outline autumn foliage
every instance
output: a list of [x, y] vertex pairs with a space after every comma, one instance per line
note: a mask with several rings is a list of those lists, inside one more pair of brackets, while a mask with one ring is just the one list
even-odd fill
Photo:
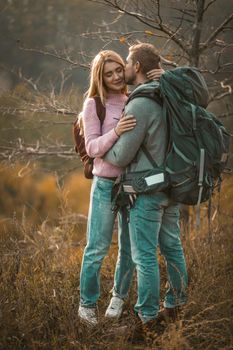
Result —
[[19, 220], [26, 217], [27, 223], [34, 224], [42, 223], [45, 219], [56, 224], [64, 216], [73, 213], [87, 215], [88, 210], [89, 194], [91, 182], [85, 179], [81, 172], [74, 173], [66, 179], [64, 183], [60, 184], [58, 178], [52, 173], [47, 174], [42, 172], [36, 164], [30, 168], [19, 164], [13, 167], [2, 165], [0, 169], [0, 219], [4, 222], [11, 221], [13, 217]]

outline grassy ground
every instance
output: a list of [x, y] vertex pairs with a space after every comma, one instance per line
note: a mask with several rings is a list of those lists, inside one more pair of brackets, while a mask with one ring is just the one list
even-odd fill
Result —
[[[233, 180], [229, 179], [223, 190], [220, 211], [213, 205], [212, 211], [211, 234], [209, 236], [205, 207], [202, 208], [202, 219], [201, 230], [197, 231], [194, 226], [192, 212], [190, 222], [183, 227], [183, 240], [189, 275], [189, 302], [182, 312], [180, 320], [166, 327], [163, 333], [159, 335], [155, 333], [148, 334], [144, 342], [132, 344], [129, 337], [133, 328], [133, 307], [136, 297], [136, 280], [133, 285], [120, 326], [127, 325], [127, 329], [121, 334], [113, 331], [114, 327], [102, 317], [109, 301], [117, 250], [116, 234], [109, 255], [105, 260], [101, 275], [102, 281], [101, 298], [99, 302], [100, 325], [94, 329], [89, 329], [80, 323], [77, 314], [79, 299], [79, 274], [82, 255], [85, 244], [85, 237], [81, 229], [74, 224], [64, 223], [56, 227], [48, 226], [45, 221], [41, 226], [30, 227], [13, 219], [11, 224], [1, 228], [0, 241], [0, 350], [25, 349], [75, 349], [96, 350], [112, 349], [132, 350], [149, 349], [176, 350], [233, 350], [233, 256], [232, 252], [233, 242], [232, 228], [233, 220]], [[166, 280], [164, 262], [160, 257], [162, 278], [161, 295], [163, 296]]]

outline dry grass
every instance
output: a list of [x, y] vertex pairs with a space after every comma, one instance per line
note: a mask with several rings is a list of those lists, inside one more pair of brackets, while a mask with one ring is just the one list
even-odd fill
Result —
[[[133, 305], [136, 297], [136, 285], [133, 286], [121, 325], [128, 325], [128, 330], [120, 334], [113, 333], [111, 325], [100, 316], [100, 325], [95, 329], [89, 329], [80, 323], [77, 314], [79, 299], [79, 276], [81, 260], [85, 239], [82, 233], [71, 223], [62, 223], [56, 227], [48, 226], [45, 221], [43, 225], [29, 228], [15, 220], [5, 228], [1, 227], [0, 238], [0, 349], [4, 350], [25, 349], [49, 349], [121, 350], [151, 349], [174, 350], [233, 350], [233, 237], [232, 233], [233, 213], [231, 209], [233, 196], [230, 190], [225, 190], [232, 187], [233, 179], [230, 179], [222, 192], [221, 213], [212, 216], [212, 233], [210, 242], [207, 230], [205, 208], [203, 208], [202, 230], [196, 233], [191, 222], [188, 232], [183, 237], [190, 279], [189, 290], [189, 303], [183, 310], [180, 320], [168, 326], [161, 335], [150, 333], [144, 343], [132, 344], [128, 338], [131, 330]], [[102, 292], [99, 304], [99, 315], [103, 315], [109, 300], [117, 248], [115, 235], [109, 256], [106, 258], [102, 271]], [[163, 294], [165, 282], [165, 268], [161, 260], [162, 290]], [[215, 210], [213, 206], [213, 215]]]

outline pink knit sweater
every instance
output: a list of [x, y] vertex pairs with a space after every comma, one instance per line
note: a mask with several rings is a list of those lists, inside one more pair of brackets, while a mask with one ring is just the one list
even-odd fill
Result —
[[118, 137], [115, 132], [114, 128], [117, 124], [119, 120], [125, 103], [127, 99], [127, 96], [122, 94], [110, 94], [106, 102], [106, 114], [104, 122], [101, 129], [100, 122], [96, 112], [95, 103], [94, 98], [89, 98], [85, 100], [83, 111], [84, 132], [85, 136], [85, 144], [87, 152], [89, 156], [95, 158], [94, 163], [93, 174], [98, 176], [109, 177], [116, 177], [122, 172], [122, 168], [117, 167], [108, 163], [101, 158], [113, 145], [117, 141]]

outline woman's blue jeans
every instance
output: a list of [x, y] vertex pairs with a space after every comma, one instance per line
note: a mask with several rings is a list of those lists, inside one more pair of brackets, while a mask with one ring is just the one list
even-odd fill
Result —
[[[88, 307], [95, 307], [100, 294], [100, 271], [103, 260], [107, 254], [111, 244], [114, 224], [116, 217], [111, 210], [111, 192], [114, 181], [107, 179], [95, 176], [92, 183], [90, 205], [89, 209], [87, 233], [87, 244], [84, 251], [80, 279], [80, 305]], [[127, 215], [127, 211], [123, 211], [118, 214], [118, 258], [115, 273], [113, 294], [123, 298], [127, 297], [130, 287], [135, 267], [131, 257], [131, 251]]]
[[156, 318], [159, 310], [160, 294], [160, 278], [158, 261], [157, 256], [157, 248], [159, 245], [161, 253], [165, 259], [167, 269], [169, 286], [165, 296], [164, 306], [170, 308], [186, 303], [187, 276], [186, 265], [180, 238], [179, 215], [179, 205], [172, 203], [165, 193], [158, 193], [147, 195], [139, 194], [134, 207], [130, 211], [130, 233], [132, 257], [136, 265], [138, 285], [138, 298], [135, 306], [135, 310], [143, 322], [146, 322]]

